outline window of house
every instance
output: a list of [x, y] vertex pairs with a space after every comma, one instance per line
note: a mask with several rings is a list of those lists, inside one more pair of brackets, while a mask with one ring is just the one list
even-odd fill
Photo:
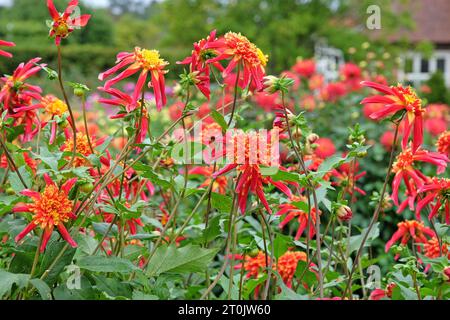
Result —
[[440, 58], [438, 59], [437, 60], [437, 70], [442, 71], [440, 72], [445, 73], [446, 69], [446, 62], [444, 58]]
[[405, 72], [408, 73], [412, 73], [413, 71], [413, 60], [409, 58], [405, 60]]
[[429, 60], [427, 59], [421, 59], [421, 65], [420, 69], [421, 73], [429, 73]]

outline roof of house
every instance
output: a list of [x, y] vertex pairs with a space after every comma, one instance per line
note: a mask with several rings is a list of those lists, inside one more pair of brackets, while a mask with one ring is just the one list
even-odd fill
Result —
[[401, 8], [411, 11], [412, 17], [415, 23], [415, 27], [411, 30], [401, 30], [395, 35], [393, 40], [406, 39], [412, 42], [417, 42], [426, 40], [438, 44], [450, 44], [450, 0], [411, 0], [407, 8]]

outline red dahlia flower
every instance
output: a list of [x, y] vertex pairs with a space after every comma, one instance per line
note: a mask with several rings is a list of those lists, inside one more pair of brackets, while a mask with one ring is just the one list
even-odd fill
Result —
[[39, 72], [44, 65], [38, 66], [36, 65], [42, 58], [35, 58], [25, 63], [21, 63], [16, 69], [11, 76], [5, 76], [0, 79], [0, 101], [3, 105], [4, 109], [8, 109], [11, 114], [15, 113], [15, 108], [25, 107], [25, 102], [31, 102], [31, 99], [40, 100], [41, 98], [40, 94], [42, 91], [40, 87], [31, 85], [25, 82], [27, 79]]
[[412, 179], [417, 187], [420, 188], [428, 178], [418, 169], [414, 168], [414, 164], [416, 161], [421, 162], [427, 162], [437, 166], [438, 168], [437, 172], [440, 174], [444, 172], [449, 160], [445, 155], [420, 149], [414, 152], [409, 148], [398, 155], [393, 167], [392, 171], [395, 175], [393, 182], [393, 191], [392, 198], [395, 204], [398, 206], [398, 193], [400, 184], [403, 179], [410, 195], [414, 194], [409, 178]]
[[[423, 208], [427, 205], [431, 204], [431, 211], [429, 215], [430, 220], [434, 218], [438, 213], [440, 208], [444, 208], [445, 214], [446, 223], [450, 225], [450, 179], [444, 178], [433, 178], [431, 181], [421, 187], [417, 192], [427, 194], [424, 198], [418, 202], [416, 210], [416, 215], [420, 218], [420, 213]], [[433, 204], [431, 203], [437, 201]]]
[[299, 59], [296, 63], [292, 68], [292, 71], [298, 74], [303, 77], [308, 78], [309, 78], [315, 74], [316, 70], [316, 65], [315, 61], [311, 59], [307, 60], [305, 60]]
[[70, 219], [75, 219], [76, 217], [73, 213], [74, 203], [69, 198], [69, 193], [77, 180], [76, 178], [69, 180], [59, 188], [53, 180], [45, 173], [44, 178], [46, 184], [45, 189], [40, 193], [30, 190], [24, 190], [20, 193], [32, 199], [33, 203], [17, 205], [12, 212], [29, 212], [33, 214], [32, 222], [15, 238], [17, 243], [38, 226], [43, 229], [43, 233], [40, 251], [44, 251], [55, 227], [56, 227], [63, 238], [73, 247], [77, 247], [77, 245], [70, 235], [64, 225]]
[[[208, 167], [196, 167], [190, 170], [189, 173], [191, 175], [201, 175], [207, 178], [205, 180], [200, 186], [200, 188], [207, 188], [210, 184], [212, 180], [212, 177], [214, 173], [214, 168], [215, 167], [212, 166]], [[215, 192], [222, 194], [225, 194], [228, 183], [227, 177], [221, 176], [217, 177], [213, 183], [212, 187], [212, 191]]]
[[[386, 252], [398, 241], [400, 240], [400, 245], [405, 246], [411, 238], [415, 244], [422, 243], [424, 244], [429, 242], [426, 236], [429, 236], [430, 238], [435, 237], [434, 231], [427, 227], [421, 222], [412, 220], [398, 223], [398, 229], [387, 243], [385, 249]], [[422, 247], [418, 246], [418, 251], [421, 252], [421, 248]], [[398, 253], [395, 258], [398, 259], [399, 255]]]
[[365, 171], [358, 173], [359, 169], [359, 163], [355, 164], [354, 168], [352, 164], [343, 164], [337, 169], [332, 170], [331, 175], [337, 179], [337, 181], [333, 182], [332, 181], [332, 185], [338, 186], [344, 189], [345, 192], [353, 196], [353, 190], [354, 190], [362, 195], [366, 195], [365, 191], [355, 185], [354, 184], [368, 173]]
[[136, 47], [134, 53], [122, 52], [117, 55], [116, 66], [99, 75], [99, 80], [103, 81], [120, 70], [126, 67], [126, 69], [113, 78], [105, 82], [105, 89], [107, 90], [120, 81], [129, 77], [141, 70], [132, 98], [132, 110], [135, 109], [144, 85], [146, 83], [149, 72], [151, 76], [151, 81], [148, 87], [152, 86], [155, 95], [156, 105], [159, 112], [167, 102], [165, 91], [165, 80], [164, 76], [168, 71], [164, 69], [169, 63], [164, 60], [160, 57], [159, 51], [143, 49]]
[[287, 287], [292, 288], [292, 281], [294, 277], [297, 267], [299, 261], [306, 261], [307, 257], [306, 253], [302, 252], [287, 251], [286, 253], [279, 257], [277, 262], [276, 269], [280, 275]]
[[441, 246], [437, 237], [433, 237], [433, 238], [428, 241], [428, 242], [424, 244], [425, 256], [432, 259], [439, 258], [439, 257], [448, 255], [449, 251], [448, 252], [448, 247], [446, 243], [442, 243], [442, 246]]
[[82, 15], [79, 17], [70, 17], [73, 12], [78, 5], [79, 0], [71, 0], [64, 12], [61, 15], [54, 6], [53, 0], [47, 0], [47, 6], [50, 14], [53, 21], [50, 32], [49, 34], [51, 38], [55, 38], [55, 43], [58, 47], [61, 43], [61, 39], [66, 38], [77, 28], [80, 28], [86, 26], [91, 16], [92, 15]]
[[[104, 104], [124, 108], [115, 115], [110, 117], [112, 119], [121, 119], [126, 117], [128, 113], [133, 112], [136, 108], [141, 109], [141, 101], [136, 101], [130, 96], [124, 93], [119, 90], [113, 88], [107, 89], [103, 88], [99, 88], [99, 90], [111, 95], [113, 97], [108, 99], [104, 98], [99, 99], [98, 102]], [[135, 127], [136, 127], [138, 134], [138, 138], [136, 143], [141, 143], [144, 141], [148, 131], [149, 122], [147, 109], [145, 106], [142, 108], [143, 114], [141, 122], [136, 121]]]
[[340, 74], [342, 78], [343, 81], [346, 85], [349, 90], [358, 90], [361, 88], [361, 84], [362, 74], [360, 67], [352, 63], [348, 63], [343, 65], [340, 69]]
[[[76, 156], [73, 164], [75, 167], [86, 166], [90, 166], [90, 162], [87, 158], [93, 154], [87, 135], [78, 131], [76, 138], [76, 152], [81, 156]], [[73, 144], [73, 138], [70, 136], [69, 131], [65, 130], [66, 138], [66, 143], [61, 147], [61, 151], [72, 153], [74, 149]], [[94, 148], [102, 144], [107, 139], [105, 138], [99, 139], [95, 139], [95, 137], [91, 137], [90, 140], [91, 140], [92, 148]], [[67, 156], [66, 159], [70, 160], [71, 156]]]
[[406, 111], [406, 115], [403, 140], [402, 143], [404, 149], [408, 143], [411, 130], [413, 127], [413, 151], [415, 151], [423, 144], [423, 116], [425, 111], [422, 107], [422, 102], [414, 90], [410, 87], [405, 88], [401, 85], [393, 86], [390, 87], [372, 82], [363, 81], [362, 85], [376, 90], [386, 95], [377, 95], [366, 98], [361, 102], [362, 104], [373, 103], [382, 103], [385, 107], [369, 116], [373, 119], [378, 120], [391, 116], [402, 110]]
[[219, 52], [218, 56], [207, 61], [207, 63], [212, 63], [231, 58], [231, 61], [223, 73], [224, 78], [231, 74], [233, 70], [237, 67], [243, 72], [243, 80], [241, 87], [245, 88], [251, 84], [255, 86], [258, 91], [263, 90], [263, 79], [265, 75], [265, 67], [268, 61], [268, 57], [259, 48], [240, 33], [229, 32], [224, 36], [218, 39], [205, 45], [205, 49], [213, 49]]
[[[292, 202], [305, 202], [307, 198], [303, 197], [293, 196], [291, 198], [291, 203], [286, 203], [279, 206], [280, 210], [275, 215], [281, 216], [286, 215], [286, 216], [279, 226], [282, 230], [289, 222], [297, 217], [299, 225], [296, 233], [295, 240], [299, 240], [304, 230], [309, 226], [308, 235], [311, 240], [315, 234], [315, 226], [317, 215], [315, 207], [311, 209], [310, 216], [311, 220], [309, 220], [309, 214], [295, 206]], [[321, 214], [320, 210], [318, 214]]]
[[248, 196], [249, 192], [256, 194], [268, 212], [272, 212], [264, 194], [263, 184], [271, 184], [290, 197], [292, 193], [285, 184], [279, 181], [275, 181], [270, 177], [264, 177], [261, 173], [261, 166], [266, 167], [271, 167], [275, 161], [272, 154], [273, 147], [276, 141], [272, 141], [269, 136], [265, 142], [259, 134], [248, 134], [241, 132], [234, 132], [227, 137], [227, 151], [227, 161], [232, 161], [223, 168], [212, 176], [216, 178], [233, 170], [236, 168], [240, 176], [236, 189], [238, 196], [238, 205], [244, 215], [246, 209]]
[[325, 159], [332, 156], [336, 153], [336, 148], [332, 140], [328, 138], [320, 138], [314, 143], [318, 145], [314, 152], [317, 156], [323, 159]]
[[[13, 47], [16, 45], [12, 42], [4, 41], [5, 40], [0, 40], [0, 46], [7, 47]], [[2, 50], [0, 50], [0, 56], [6, 57], [8, 58], [12, 58], [13, 56], [12, 54]]]
[[206, 39], [203, 39], [198, 42], [194, 43], [194, 49], [191, 56], [186, 58], [182, 61], [176, 63], [185, 65], [188, 64], [190, 65], [190, 70], [195, 76], [195, 83], [198, 89], [206, 96], [209, 101], [210, 98], [210, 64], [217, 68], [221, 73], [224, 69], [219, 62], [210, 62], [210, 60], [216, 58], [220, 54], [217, 50], [212, 48], [208, 48], [209, 45], [217, 41], [216, 35], [216, 31], [214, 29]]
[[438, 152], [439, 152], [445, 155], [450, 156], [450, 131], [445, 131], [440, 135], [436, 144], [436, 145]]
[[215, 67], [221, 71], [225, 70], [219, 62], [212, 62], [209, 60], [216, 58], [220, 53], [219, 51], [208, 47], [218, 40], [216, 36], [216, 30], [213, 30], [207, 38], [194, 43], [194, 50], [192, 51], [192, 55], [186, 58], [182, 61], [177, 63], [185, 65], [189, 63], [192, 72], [197, 71], [206, 71], [206, 74], [209, 75], [210, 67], [210, 63]]
[[49, 144], [53, 144], [56, 138], [58, 124], [55, 119], [55, 117], [62, 117], [68, 110], [67, 104], [63, 101], [52, 95], [47, 95], [44, 97], [42, 97], [39, 103], [35, 105], [18, 108], [14, 109], [17, 111], [25, 111], [32, 110], [40, 108], [43, 108], [45, 111], [51, 118], [52, 124], [51, 122], [50, 137]]

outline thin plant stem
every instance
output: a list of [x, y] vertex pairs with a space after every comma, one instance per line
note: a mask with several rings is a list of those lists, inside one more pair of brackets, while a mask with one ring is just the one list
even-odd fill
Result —
[[351, 284], [352, 278], [363, 250], [366, 242], [374, 226], [378, 220], [382, 207], [385, 195], [387, 191], [387, 187], [392, 169], [395, 157], [398, 137], [400, 121], [396, 122], [396, 127], [394, 137], [394, 143], [391, 151], [388, 169], [378, 204], [372, 219], [365, 234], [361, 243], [358, 250], [350, 272], [346, 287], [344, 290], [342, 297], [346, 297]]
[[71, 160], [69, 163], [69, 166], [73, 166], [77, 151], [77, 132], [74, 114], [67, 94], [64, 85], [62, 75], [62, 52], [61, 47], [59, 44], [57, 47], [58, 55], [57, 53], [58, 59], [58, 80], [66, 105], [67, 105], [71, 121], [71, 125], [73, 132], [73, 152]]

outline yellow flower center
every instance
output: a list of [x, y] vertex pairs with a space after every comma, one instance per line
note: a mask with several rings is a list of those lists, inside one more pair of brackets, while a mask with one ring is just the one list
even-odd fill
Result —
[[57, 26], [53, 28], [55, 32], [56, 36], [65, 37], [69, 34], [69, 27], [66, 21], [62, 18], [61, 18], [54, 24], [57, 24]]
[[64, 113], [68, 111], [68, 108], [65, 102], [53, 96], [47, 96], [42, 99], [42, 105], [44, 106], [45, 110], [45, 111], [54, 116], [60, 116], [64, 114]]
[[136, 48], [135, 51], [135, 58], [137, 63], [144, 69], [152, 71], [153, 70], [158, 70], [162, 68], [167, 65], [168, 65], [168, 62], [164, 61], [160, 56], [160, 55], [159, 51], [155, 50], [150, 50], [138, 48]]
[[69, 216], [72, 211], [73, 203], [64, 192], [60, 190], [54, 185], [48, 185], [41, 194], [41, 198], [30, 205], [30, 211], [36, 215], [33, 218], [34, 223], [44, 228], [52, 225], [57, 226], [61, 223], [65, 223], [69, 220]]
[[[82, 133], [77, 133], [76, 142], [76, 147], [77, 153], [78, 153], [86, 157], [87, 157], [92, 154], [88, 139], [86, 135]], [[82, 157], [75, 157], [74, 164], [77, 167], [84, 166], [89, 164], [89, 161]], [[63, 150], [65, 152], [73, 152], [73, 139], [69, 139], [65, 145], [65, 146]], [[72, 157], [67, 157], [68, 160]]]
[[265, 66], [268, 61], [268, 57], [264, 55], [262, 51], [254, 44], [248, 40], [249, 39], [239, 33], [229, 32], [224, 36], [227, 44], [232, 50], [234, 55], [242, 59], [246, 62], [254, 66]]
[[266, 67], [269, 59], [269, 56], [264, 54], [262, 50], [258, 48], [257, 47], [257, 51], [258, 57], [260, 61], [262, 66]]
[[393, 166], [393, 172], [396, 173], [398, 172], [412, 167], [414, 160], [413, 155], [411, 149], [408, 149], [399, 154]]

